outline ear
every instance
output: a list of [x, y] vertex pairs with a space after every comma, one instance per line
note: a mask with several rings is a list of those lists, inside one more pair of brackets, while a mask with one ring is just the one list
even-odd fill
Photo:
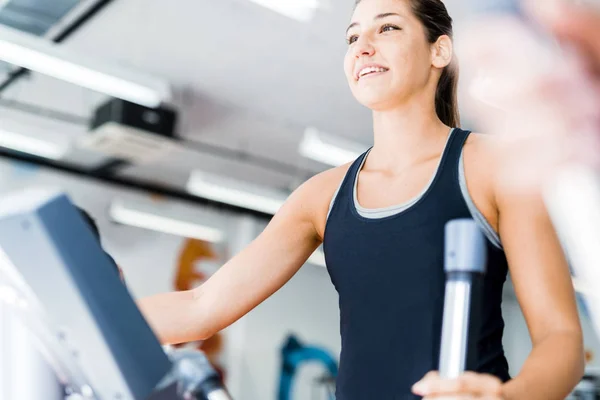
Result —
[[449, 65], [452, 60], [453, 52], [453, 45], [452, 41], [449, 36], [443, 35], [438, 38], [436, 42], [431, 45], [432, 62], [432, 66], [436, 68], [442, 69]]

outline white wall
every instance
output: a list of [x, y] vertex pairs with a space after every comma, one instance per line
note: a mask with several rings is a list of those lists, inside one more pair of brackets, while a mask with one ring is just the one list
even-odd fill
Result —
[[[318, 346], [330, 352], [337, 361], [340, 349], [338, 301], [337, 295], [324, 268], [306, 264], [288, 284], [248, 315], [245, 328], [245, 350], [243, 360], [243, 380], [241, 386], [244, 390], [235, 398], [240, 400], [275, 399], [279, 382], [281, 360], [280, 351], [288, 334], [293, 333], [305, 344]], [[312, 380], [323, 373], [324, 369], [319, 364], [312, 364], [300, 368], [295, 382], [294, 399], [311, 399]], [[321, 389], [320, 396], [326, 393]], [[325, 399], [318, 396], [318, 400]]]

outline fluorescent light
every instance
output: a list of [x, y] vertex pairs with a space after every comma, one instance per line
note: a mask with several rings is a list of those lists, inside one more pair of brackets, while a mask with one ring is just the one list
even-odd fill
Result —
[[325, 267], [326, 269], [326, 265], [324, 253], [322, 249], [318, 247], [318, 249], [314, 251], [307, 261], [309, 263], [318, 266]]
[[16, 30], [0, 25], [0, 59], [9, 63], [34, 71], [118, 98], [149, 107], [157, 107], [170, 96], [170, 90], [166, 83], [144, 74], [140, 72], [113, 66], [99, 60], [94, 60], [87, 56], [79, 56], [56, 44]]
[[199, 171], [193, 171], [187, 185], [187, 190], [191, 193], [195, 195], [216, 201], [250, 209], [269, 214], [275, 214], [283, 204], [288, 196], [286, 193], [281, 192], [240, 181]]
[[366, 150], [366, 146], [340, 138], [337, 138], [330, 135], [324, 134], [313, 128], [306, 128], [303, 139], [299, 147], [299, 153], [304, 157], [332, 166], [339, 166], [352, 161], [359, 157], [361, 153]]
[[252, 2], [276, 12], [285, 16], [301, 22], [309, 22], [314, 17], [316, 10], [320, 7], [319, 0], [250, 0]]
[[26, 135], [0, 129], [0, 146], [14, 150], [50, 159], [56, 160], [62, 158], [67, 153], [68, 148], [52, 142], [39, 139]]
[[114, 221], [122, 224], [161, 232], [165, 233], [217, 243], [224, 241], [225, 237], [224, 232], [216, 228], [211, 227], [166, 216], [162, 216], [149, 211], [135, 208], [124, 204], [118, 201], [114, 201], [111, 205], [109, 211], [110, 218]]

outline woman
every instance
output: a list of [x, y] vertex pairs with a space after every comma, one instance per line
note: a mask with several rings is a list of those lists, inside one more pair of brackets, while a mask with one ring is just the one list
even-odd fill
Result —
[[[582, 336], [568, 269], [555, 234], [537, 196], [514, 195], [500, 165], [511, 150], [485, 136], [460, 130], [456, 105], [456, 70], [453, 63], [452, 22], [441, 0], [363, 0], [358, 2], [347, 33], [348, 49], [344, 65], [350, 88], [359, 102], [373, 111], [375, 146], [352, 163], [316, 175], [295, 191], [257, 239], [220, 269], [212, 278], [194, 291], [156, 295], [141, 301], [140, 307], [163, 342], [189, 341], [209, 337], [246, 314], [287, 282], [323, 241], [328, 270], [340, 297], [342, 351], [337, 386], [337, 399], [474, 399], [564, 399], [583, 374]], [[473, 371], [456, 380], [443, 381], [433, 372], [412, 387], [424, 374], [437, 368], [444, 288], [443, 257], [444, 224], [451, 219], [474, 216], [488, 236], [489, 263], [483, 296], [481, 330], [476, 339], [479, 355]], [[511, 380], [502, 347], [501, 292], [509, 264], [518, 298], [529, 327], [534, 348], [520, 374]]]

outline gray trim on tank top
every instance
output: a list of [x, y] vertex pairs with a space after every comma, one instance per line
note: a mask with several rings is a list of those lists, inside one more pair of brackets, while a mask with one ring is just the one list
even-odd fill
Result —
[[[378, 219], [388, 217], [403, 212], [418, 202], [427, 191], [433, 182], [438, 171], [441, 161], [441, 156], [436, 170], [426, 186], [417, 196], [401, 204], [378, 208], [366, 208], [361, 206], [358, 201], [357, 197], [358, 173], [353, 184], [353, 202], [358, 214], [367, 219]], [[468, 191], [464, 168], [463, 154], [461, 149], [458, 172], [459, 182], [460, 189], [466, 204], [473, 218], [493, 245], [501, 249], [502, 245], [498, 234], [479, 210], [472, 199]], [[328, 218], [343, 183], [340, 183], [330, 202], [327, 218]], [[359, 173], [362, 169], [367, 157], [365, 155], [358, 169]], [[454, 128], [449, 135], [448, 141], [454, 131]]]

